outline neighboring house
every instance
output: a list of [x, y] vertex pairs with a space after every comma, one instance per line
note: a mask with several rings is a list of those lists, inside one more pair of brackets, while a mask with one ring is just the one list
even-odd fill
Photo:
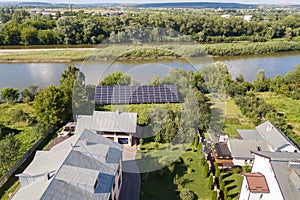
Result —
[[215, 143], [212, 150], [212, 155], [216, 163], [223, 168], [231, 168], [233, 165], [232, 161], [231, 152], [229, 150], [226, 142], [217, 142], [219, 143]]
[[239, 138], [241, 138], [244, 140], [253, 140], [251, 139], [259, 140], [261, 139], [265, 141], [269, 147], [271, 151], [282, 152], [298, 152], [300, 151], [296, 145], [282, 132], [273, 125], [270, 121], [267, 121], [262, 124], [256, 127], [256, 130], [237, 130], [239, 135]]
[[300, 153], [286, 152], [273, 152], [253, 151], [254, 161], [251, 173], [244, 173], [244, 178], [240, 195], [240, 200], [274, 200], [272, 199], [281, 200], [293, 200], [300, 199]]
[[130, 146], [132, 146], [134, 142], [134, 136], [136, 132], [137, 120], [137, 113], [123, 112], [119, 112], [118, 110], [115, 112], [94, 111], [92, 116], [88, 115], [82, 115], [77, 117], [77, 123], [76, 132], [80, 132], [86, 128], [114, 141], [121, 144], [127, 144]]
[[251, 151], [270, 151], [270, 150], [267, 144], [264, 140], [247, 140], [233, 139], [229, 139], [227, 143], [229, 151], [231, 152], [231, 156], [233, 160], [233, 164], [236, 166], [239, 166], [252, 165], [254, 157], [251, 153]]
[[122, 146], [100, 135], [86, 129], [82, 133], [78, 133], [70, 138], [55, 146], [49, 151], [38, 151], [32, 163], [26, 168], [22, 174], [18, 174], [21, 183], [21, 187], [13, 197], [12, 200], [36, 199], [40, 199], [44, 200], [49, 199], [80, 200], [97, 200], [115, 200], [119, 199], [119, 195], [122, 184]]

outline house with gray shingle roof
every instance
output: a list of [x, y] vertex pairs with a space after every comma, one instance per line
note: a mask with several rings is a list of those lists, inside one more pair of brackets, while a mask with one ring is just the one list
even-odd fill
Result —
[[282, 152], [298, 152], [300, 151], [298, 147], [281, 131], [273, 125], [270, 121], [267, 121], [256, 127], [256, 130], [237, 130], [239, 138], [243, 139], [244, 140], [264, 140], [267, 144], [271, 151]]
[[125, 144], [132, 146], [134, 138], [134, 134], [136, 133], [137, 121], [137, 113], [125, 112], [120, 112], [117, 110], [116, 112], [98, 111], [94, 111], [92, 115], [81, 115], [77, 117], [77, 126], [75, 132], [80, 132], [86, 128], [99, 134], [116, 142], [116, 143]]
[[240, 195], [240, 200], [254, 200], [258, 199], [267, 200], [271, 199], [282, 200], [293, 200], [300, 199], [300, 153], [288, 152], [273, 152], [253, 151], [252, 153], [254, 156], [254, 161], [251, 173], [244, 174], [244, 178]]
[[122, 184], [122, 146], [92, 131], [85, 129], [82, 133], [78, 133], [70, 138], [55, 146], [49, 151], [41, 151], [37, 152], [35, 157], [31, 164], [26, 168], [22, 174], [17, 175], [21, 183], [21, 187], [12, 199], [16, 200], [33, 199], [40, 199], [44, 200], [49, 199], [72, 200], [111, 200], [115, 200], [119, 199], [119, 195]]
[[267, 144], [264, 140], [249, 140], [233, 139], [229, 139], [227, 143], [229, 149], [231, 153], [232, 161], [235, 166], [239, 166], [252, 165], [254, 158], [254, 157], [251, 153], [251, 151], [270, 151], [270, 149]]

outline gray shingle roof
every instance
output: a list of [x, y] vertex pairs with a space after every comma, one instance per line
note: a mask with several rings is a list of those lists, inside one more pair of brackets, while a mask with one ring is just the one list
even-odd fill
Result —
[[77, 124], [76, 131], [80, 133], [81, 132], [86, 128], [93, 131], [108, 132], [117, 132], [132, 133], [136, 133], [137, 119], [137, 113], [123, 112], [114, 112], [94, 111], [92, 116], [82, 115], [83, 116], [78, 116], [77, 120]]
[[274, 126], [270, 121], [267, 121], [262, 124], [256, 127], [257, 132], [261, 135], [266, 142], [271, 146], [274, 151], [281, 151], [283, 147], [285, 147], [290, 146], [292, 150], [293, 149], [300, 151], [299, 150], [293, 142], [283, 133]]
[[94, 111], [91, 124], [90, 130], [96, 131], [113, 132], [117, 132], [134, 133], [136, 132], [137, 120], [137, 113], [121, 112], [102, 112]]
[[268, 147], [267, 143], [263, 140], [246, 140], [234, 139], [230, 139], [228, 140], [229, 144], [229, 147], [231, 152], [231, 156], [234, 158], [243, 159], [253, 159], [254, 156], [251, 153], [251, 151], [255, 151], [258, 150], [259, 147], [261, 151], [268, 151], [270, 150]]
[[[100, 135], [86, 129], [80, 134], [76, 134], [71, 138], [56, 146], [53, 151], [47, 152], [48, 153], [63, 157], [63, 161], [48, 160], [48, 162], [44, 159], [43, 163], [53, 162], [57, 164], [50, 163], [50, 166], [56, 166], [56, 174], [48, 180], [46, 176], [38, 179], [34, 182], [25, 187], [22, 187], [12, 199], [24, 199], [24, 197], [30, 197], [29, 199], [70, 199], [86, 200], [103, 199], [108, 200], [113, 186], [115, 176], [119, 169], [119, 164], [122, 157], [122, 146]], [[43, 170], [45, 174], [49, 172], [46, 167], [37, 172]], [[38, 155], [35, 166], [39, 163], [38, 161], [40, 156]], [[56, 154], [60, 152], [65, 154], [64, 156]], [[94, 187], [97, 179], [98, 183], [94, 189]], [[32, 166], [29, 170], [35, 169]], [[32, 194], [36, 194], [33, 197]]]
[[282, 193], [284, 197], [284, 199], [289, 200], [296, 199], [300, 199], [300, 182], [299, 184], [300, 178], [299, 174], [300, 175], [299, 171], [300, 167], [300, 163], [299, 163], [293, 166], [288, 162], [292, 160], [296, 160], [300, 161], [300, 153], [282, 152], [258, 152], [256, 151], [252, 153], [269, 158], [277, 180]]
[[243, 140], [259, 140], [263, 139], [260, 135], [256, 130], [245, 130], [237, 129], [238, 134], [240, 135]]

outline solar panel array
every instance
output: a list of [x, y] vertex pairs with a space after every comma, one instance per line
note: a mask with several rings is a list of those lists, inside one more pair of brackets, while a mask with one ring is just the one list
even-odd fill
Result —
[[160, 85], [158, 86], [97, 86], [95, 93], [95, 103], [98, 104], [108, 105], [113, 104], [137, 104], [146, 103], [144, 104], [153, 103], [179, 103], [177, 89], [176, 85]]

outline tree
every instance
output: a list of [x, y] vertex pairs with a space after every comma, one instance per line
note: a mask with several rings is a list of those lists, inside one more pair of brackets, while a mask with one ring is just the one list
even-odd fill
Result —
[[254, 80], [253, 78], [253, 83], [255, 91], [257, 91], [261, 92], [269, 90], [269, 81], [270, 80], [266, 79], [265, 71], [263, 70], [259, 70], [255, 75]]
[[0, 94], [1, 98], [5, 100], [5, 101], [10, 103], [14, 103], [18, 100], [19, 96], [19, 89], [9, 88], [3, 88], [0, 92]]
[[30, 15], [26, 10], [17, 10], [13, 13], [12, 17], [12, 21], [17, 24], [20, 24], [24, 19]]
[[34, 99], [38, 93], [39, 91], [38, 86], [34, 86], [33, 85], [29, 86], [29, 88], [22, 89], [24, 90], [21, 93], [21, 94], [23, 98], [23, 100], [22, 98], [23, 102], [28, 103], [34, 100]]
[[265, 71], [263, 70], [258, 70], [258, 71], [255, 75], [253, 81], [253, 83], [258, 82], [265, 81], [266, 79]]
[[38, 122], [42, 123], [43, 124], [47, 127], [55, 126], [56, 125], [66, 121], [70, 119], [69, 110], [69, 100], [70, 98], [68, 97], [66, 92], [60, 87], [52, 86], [50, 86], [45, 89], [40, 91], [40, 92], [36, 97], [34, 101], [33, 106]]
[[20, 31], [18, 25], [19, 24], [7, 23], [4, 28], [2, 33], [4, 38], [4, 43], [8, 45], [16, 45], [20, 44], [21, 39], [20, 36]]
[[19, 122], [26, 122], [29, 118], [30, 117], [28, 113], [24, 112], [25, 111], [21, 108], [16, 108], [18, 109], [13, 109], [10, 113], [11, 117], [11, 121], [14, 123]]
[[131, 77], [130, 76], [119, 71], [115, 71], [117, 72], [112, 73], [105, 77], [104, 78], [99, 84], [101, 86], [109, 86], [126, 85], [130, 85], [131, 81]]
[[67, 118], [71, 119], [73, 118], [72, 107], [76, 108], [76, 111], [80, 107], [84, 99], [85, 100], [86, 100], [84, 84], [85, 79], [84, 75], [78, 68], [74, 66], [68, 65], [67, 69], [62, 73], [60, 83], [60, 89], [65, 93], [65, 97], [66, 105], [65, 104], [66, 114]]
[[56, 32], [63, 38], [64, 44], [72, 44], [81, 43], [81, 42], [83, 39], [81, 34], [82, 32], [82, 25], [80, 21], [76, 18], [74, 18], [71, 16], [66, 16], [68, 17], [63, 17], [58, 19], [57, 22]]
[[37, 38], [38, 32], [36, 29], [37, 28], [31, 27], [26, 27], [22, 29], [20, 33], [21, 40], [22, 44], [27, 45], [35, 45], [39, 43], [38, 36]]
[[1, 168], [3, 171], [3, 172], [9, 169], [9, 168], [12, 164], [13, 161], [17, 159], [16, 158], [18, 154], [19, 146], [20, 148], [19, 141], [15, 138], [14, 134], [10, 133], [11, 134], [6, 135], [5, 139], [1, 140], [0, 143], [0, 158]]
[[183, 200], [195, 200], [196, 198], [196, 196], [193, 192], [186, 189], [184, 189], [180, 191], [180, 199]]
[[236, 78], [236, 82], [244, 82], [244, 76], [241, 74], [239, 74]]

